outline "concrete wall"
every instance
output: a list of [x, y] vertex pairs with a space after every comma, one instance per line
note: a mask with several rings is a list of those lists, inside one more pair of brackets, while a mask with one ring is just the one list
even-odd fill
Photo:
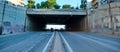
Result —
[[[18, 6], [17, 4], [17, 6], [9, 2], [6, 3], [6, 7], [5, 8], [3, 6], [5, 5], [3, 3], [5, 2], [1, 2], [0, 5], [1, 9], [0, 7], [0, 18], [3, 18], [3, 23], [1, 24], [1, 22], [2, 19], [0, 19], [0, 24], [1, 26], [2, 24], [2, 34], [7, 34], [11, 32], [14, 33], [19, 32], [23, 32], [24, 28], [24, 22], [26, 14], [26, 8], [22, 7], [23, 6]], [[5, 9], [4, 13], [4, 17], [2, 17], [3, 12], [3, 8]]]
[[[108, 4], [107, 4], [103, 6], [101, 6], [97, 9], [93, 10], [91, 10], [91, 12], [88, 16], [88, 20], [89, 18], [88, 23], [90, 32], [99, 32], [111, 34], [112, 30], [111, 31], [111, 27], [112, 29], [111, 24], [109, 12], [109, 11], [108, 7], [109, 9]], [[111, 7], [112, 15], [114, 22], [114, 29], [116, 34], [119, 34], [120, 32], [120, 2], [113, 2], [115, 3], [111, 3]]]
[[2, 30], [1, 24], [2, 25], [1, 23], [2, 19], [3, 7], [2, 0], [0, 0], [0, 34]]

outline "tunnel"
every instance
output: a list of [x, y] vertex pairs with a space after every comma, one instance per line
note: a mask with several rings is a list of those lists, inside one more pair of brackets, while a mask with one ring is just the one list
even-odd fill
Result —
[[46, 15], [42, 14], [42, 15], [35, 14], [29, 15], [31, 14], [27, 15], [28, 16], [27, 19], [28, 20], [27, 23], [27, 30], [30, 31], [48, 31], [45, 29], [47, 24], [62, 24], [66, 26], [65, 28], [67, 28], [63, 31], [86, 31], [86, 16], [84, 15]]

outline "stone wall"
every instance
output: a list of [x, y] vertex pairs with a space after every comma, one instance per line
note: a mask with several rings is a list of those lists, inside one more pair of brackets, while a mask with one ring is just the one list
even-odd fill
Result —
[[[110, 18], [111, 20], [109, 13], [109, 5], [107, 4], [103, 6], [101, 6], [97, 9], [94, 10], [90, 10], [91, 12], [92, 13], [88, 14], [88, 20], [89, 18], [88, 23], [90, 32], [98, 32], [107, 33], [111, 34], [112, 30], [110, 29], [112, 28], [111, 26], [111, 22]], [[113, 19], [113, 23], [114, 21], [113, 25], [114, 23], [114, 30], [116, 34], [119, 34], [120, 32], [120, 2], [113, 2], [115, 3], [111, 3], [111, 11]]]

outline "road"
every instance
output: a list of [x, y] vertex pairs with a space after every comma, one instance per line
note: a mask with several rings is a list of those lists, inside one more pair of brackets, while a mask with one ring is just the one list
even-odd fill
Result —
[[107, 36], [100, 35], [89, 33], [75, 32], [62, 32], [62, 34], [69, 44], [73, 51], [74, 52], [120, 52], [120, 38], [109, 37]]
[[30, 33], [25, 33], [21, 34], [8, 36], [2, 37], [0, 37], [0, 52], [42, 52], [44, 48], [48, 42], [53, 33], [51, 32], [28, 32]]
[[[55, 50], [52, 52], [56, 52], [59, 48], [60, 49], [59, 52], [64, 52], [63, 50], [67, 49], [67, 47], [69, 51], [67, 52], [120, 52], [120, 38], [107, 36], [95, 34], [93, 33], [77, 32], [61, 32], [57, 33], [53, 32], [28, 32], [19, 34], [14, 35], [2, 36], [0, 38], [0, 52], [47, 52], [46, 50], [50, 48], [47, 47], [51, 47], [49, 46], [52, 44], [54, 44], [53, 47], [51, 46], [53, 48], [55, 48], [50, 50]], [[64, 43], [63, 39], [67, 41]], [[53, 40], [56, 42], [52, 43], [51, 43]], [[58, 36], [59, 35], [61, 36]]]

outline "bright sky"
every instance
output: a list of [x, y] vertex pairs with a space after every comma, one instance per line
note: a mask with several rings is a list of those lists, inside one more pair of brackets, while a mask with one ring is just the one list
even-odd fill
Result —
[[[62, 5], [66, 4], [70, 4], [72, 6], [77, 7], [75, 6], [80, 6], [81, 2], [81, 0], [56, 0], [58, 4], [62, 6]], [[37, 4], [38, 3], [41, 3], [41, 1], [47, 1], [45, 0], [35, 0]], [[27, 0], [25, 0], [25, 4], [27, 4]], [[89, 2], [93, 0], [87, 0]]]
[[52, 25], [48, 24], [47, 26], [46, 24], [46, 29], [51, 29], [51, 28], [60, 30], [61, 29], [65, 29], [65, 25]]
[[[81, 2], [81, 0], [56, 0], [58, 4], [62, 6], [62, 5], [66, 4], [70, 4], [72, 6], [76, 7], [77, 5], [80, 6]], [[34, 0], [37, 2], [35, 3], [40, 3], [42, 1], [47, 1], [45, 0]], [[25, 0], [25, 4], [27, 4], [27, 0]]]
[[86, 1], [91, 2], [93, 0], [88, 0]]

